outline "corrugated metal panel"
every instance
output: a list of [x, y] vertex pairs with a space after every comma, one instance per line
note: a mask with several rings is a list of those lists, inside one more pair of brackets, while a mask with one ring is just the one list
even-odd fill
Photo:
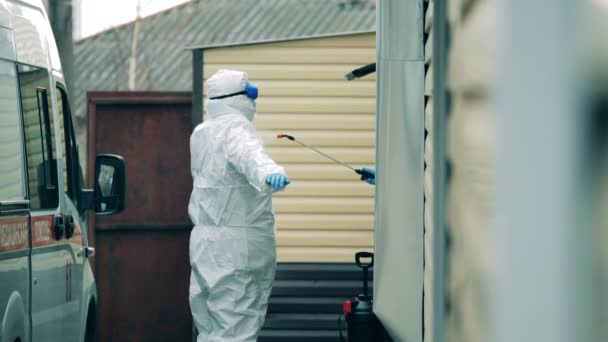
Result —
[[274, 201], [277, 217], [279, 262], [352, 262], [355, 251], [373, 249], [374, 188], [358, 180], [357, 174], [289, 141], [275, 139], [278, 133], [292, 134], [302, 141], [321, 148], [327, 153], [355, 166], [374, 165], [375, 158], [375, 78], [371, 77], [351, 82], [345, 80], [344, 75], [356, 67], [375, 61], [375, 33], [359, 35], [321, 38], [204, 50], [204, 76], [209, 76], [221, 68], [233, 68], [250, 72], [250, 80], [260, 85], [260, 98], [257, 105], [258, 113], [256, 125], [272, 157], [286, 168], [293, 182], [287, 190], [276, 195]]
[[[244, 63], [241, 53], [247, 56], [246, 60], [248, 63], [259, 64], [334, 64], [331, 62], [336, 62], [366, 64], [375, 59], [375, 50], [367, 48], [309, 48], [305, 47], [301, 48], [289, 47], [250, 46], [246, 47], [241, 47], [211, 50], [206, 57], [210, 63]], [[238, 50], [237, 54], [230, 50]]]
[[[368, 147], [374, 145], [375, 137], [373, 131], [296, 131], [285, 131], [285, 133], [295, 133], [299, 139], [317, 147]], [[288, 147], [293, 146], [294, 143], [285, 139], [277, 139], [276, 134], [272, 131], [263, 131], [260, 134], [265, 141], [267, 147]]]
[[[342, 74], [342, 79], [334, 81], [300, 80], [295, 81], [291, 80], [263, 80], [256, 78], [256, 84], [267, 94], [278, 97], [292, 97], [296, 96], [315, 97], [325, 97], [329, 96], [334, 97], [343, 97], [363, 96], [367, 97], [375, 95], [375, 85], [371, 82], [345, 82]], [[345, 70], [346, 68], [340, 66], [339, 70]]]
[[348, 36], [339, 36], [320, 39], [306, 39], [283, 42], [272, 43], [272, 47], [302, 48], [370, 48], [375, 49], [376, 45], [374, 40], [370, 40], [367, 35], [352, 35]]
[[[274, 208], [279, 215], [282, 213], [305, 213], [318, 214], [316, 213], [333, 214], [365, 213], [372, 215], [374, 212], [374, 198], [369, 198], [351, 197], [353, 198], [325, 197], [316, 196], [314, 197], [299, 197], [295, 198], [277, 197], [274, 200]], [[289, 164], [282, 164], [285, 165], [289, 170]]]
[[282, 214], [278, 224], [279, 230], [288, 230], [292, 229], [297, 230], [315, 230], [319, 229], [334, 230], [346, 230], [350, 231], [365, 230], [372, 230], [374, 222], [373, 216], [365, 214], [336, 214], [332, 215], [320, 214], [315, 215], [305, 214]]
[[271, 130], [297, 130], [297, 129], [318, 131], [333, 130], [339, 129], [344, 131], [349, 130], [364, 130], [375, 127], [376, 123], [376, 118], [375, 114], [363, 115], [358, 115], [354, 117], [350, 114], [323, 114], [315, 115], [316, 113], [295, 116], [288, 114], [261, 114], [256, 117], [256, 126], [258, 129]]
[[448, 140], [447, 152], [453, 166], [452, 179], [448, 184], [447, 219], [452, 240], [449, 261], [450, 274], [447, 281], [449, 301], [452, 305], [447, 318], [447, 340], [480, 342], [491, 340], [488, 334], [490, 302], [488, 280], [492, 260], [489, 248], [491, 242], [489, 238], [494, 212], [495, 130], [493, 109], [490, 105], [490, 95], [493, 87], [496, 56], [494, 45], [497, 35], [496, 29], [498, 6], [496, 0], [450, 1], [450, 19], [453, 33], [449, 61], [449, 86], [453, 93], [453, 110], [448, 127]]
[[[322, 113], [363, 114], [375, 113], [375, 98], [355, 97], [350, 98], [340, 97], [268, 97], [258, 99], [257, 109], [261, 113], [295, 113], [304, 114], [313, 112]], [[267, 92], [265, 96], [273, 96]], [[261, 93], [263, 96], [265, 93]]]
[[318, 230], [314, 231], [308, 230], [297, 231], [294, 230], [290, 231], [280, 231], [278, 235], [284, 247], [292, 246], [297, 247], [311, 245], [322, 247], [360, 247], [365, 248], [369, 246], [369, 241], [373, 240], [373, 231], [358, 231], [354, 232], [350, 231], [334, 231]]
[[[358, 64], [349, 64], [325, 65], [319, 64], [315, 65], [305, 64], [288, 64], [274, 65], [250, 64], [246, 61], [238, 64], [229, 64], [224, 62], [213, 64], [205, 60], [204, 70], [204, 74], [208, 75], [219, 69], [228, 69], [247, 70], [251, 79], [278, 80], [316, 80], [314, 81], [327, 80], [344, 81], [344, 70], [353, 70], [362, 66]], [[366, 79], [375, 80], [376, 74], [366, 75]]]
[[359, 180], [340, 181], [332, 180], [310, 181], [303, 181], [299, 180], [290, 187], [290, 191], [281, 192], [275, 195], [278, 197], [301, 197], [305, 196], [340, 197], [373, 197], [374, 193], [372, 188], [368, 186], [361, 186], [361, 181]]
[[[332, 164], [332, 161], [329, 160], [310, 151], [303, 149], [300, 147], [271, 147], [268, 150], [271, 155], [278, 160], [280, 160], [284, 163], [315, 163]], [[323, 148], [324, 152], [346, 163], [357, 164], [370, 164], [375, 162], [375, 148], [371, 147], [352, 148], [336, 147]]]

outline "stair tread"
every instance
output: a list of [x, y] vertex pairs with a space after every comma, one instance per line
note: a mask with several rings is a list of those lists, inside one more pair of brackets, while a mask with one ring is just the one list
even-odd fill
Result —
[[319, 313], [284, 313], [276, 314], [272, 313], [267, 316], [266, 320], [267, 319], [297, 319], [301, 320], [316, 319], [320, 320], [325, 319], [332, 319], [336, 318], [337, 314]]
[[[363, 274], [360, 268], [353, 264], [279, 264], [277, 268], [275, 279], [279, 280], [288, 279], [317, 280], [361, 280]], [[373, 277], [373, 270], [370, 270], [370, 281]]]
[[[258, 342], [282, 342], [286, 341], [295, 342], [339, 342], [338, 319], [342, 314], [342, 303], [346, 300], [350, 299], [362, 292], [363, 284], [363, 271], [354, 264], [299, 264], [295, 263], [287, 264], [283, 263], [278, 265], [272, 293], [269, 302], [268, 313], [262, 330], [259, 336]], [[373, 272], [369, 272], [369, 288], [372, 292]], [[345, 322], [341, 324], [345, 329]]]
[[339, 336], [337, 329], [333, 330], [312, 330], [290, 329], [283, 330], [262, 330], [259, 335], [261, 337], [281, 336], [283, 337], [287, 336], [310, 337], [335, 337]]
[[352, 298], [346, 295], [344, 296], [320, 297], [294, 297], [290, 296], [282, 297], [271, 297], [269, 301], [270, 303], [305, 304], [311, 304], [342, 303], [345, 299]]

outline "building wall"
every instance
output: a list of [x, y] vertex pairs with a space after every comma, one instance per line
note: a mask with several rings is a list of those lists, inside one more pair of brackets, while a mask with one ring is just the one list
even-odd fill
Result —
[[302, 141], [316, 147], [342, 161], [357, 167], [375, 164], [375, 87], [375, 74], [348, 83], [343, 75], [355, 68], [374, 62], [376, 57], [374, 33], [211, 49], [205, 50], [203, 56], [205, 80], [219, 69], [226, 68], [248, 71], [250, 80], [260, 86], [260, 97], [257, 104], [258, 113], [255, 124], [263, 138], [270, 154], [278, 163], [284, 165], [293, 181], [287, 190], [276, 195], [273, 201], [277, 216], [278, 240], [278, 257], [280, 262], [352, 262], [356, 251], [373, 249], [374, 203], [374, 188], [358, 179], [355, 173], [324, 158], [290, 141], [275, 139], [278, 133], [291, 134]]
[[447, 217], [449, 240], [447, 287], [449, 308], [447, 317], [446, 340], [453, 342], [482, 342], [491, 340], [488, 334], [490, 320], [489, 313], [491, 295], [489, 291], [489, 275], [492, 268], [491, 237], [494, 216], [495, 180], [495, 113], [491, 98], [495, 81], [496, 59], [495, 38], [498, 34], [496, 27], [499, 14], [497, 0], [449, 0], [449, 18], [451, 42], [448, 58], [448, 89], [452, 95], [452, 104], [447, 123], [447, 154], [451, 167], [451, 176], [447, 184]]

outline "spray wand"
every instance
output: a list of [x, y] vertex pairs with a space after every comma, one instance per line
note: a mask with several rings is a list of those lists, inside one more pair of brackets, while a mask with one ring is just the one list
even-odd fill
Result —
[[365, 180], [376, 176], [362, 169], [357, 169], [349, 165], [330, 156], [314, 147], [304, 143], [300, 141], [294, 137], [290, 135], [282, 134], [278, 134], [277, 139], [286, 138], [299, 144], [304, 147], [309, 149], [333, 161], [338, 164], [343, 166], [351, 170], [360, 175], [362, 180]]

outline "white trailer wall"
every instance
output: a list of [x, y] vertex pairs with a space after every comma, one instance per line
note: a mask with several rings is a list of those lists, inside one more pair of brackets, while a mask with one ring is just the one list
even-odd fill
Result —
[[418, 342], [422, 340], [423, 244], [424, 124], [424, 59], [423, 36], [423, 0], [384, 0], [378, 2], [377, 63], [378, 80], [377, 111], [377, 167], [375, 243], [374, 310], [394, 340]]

